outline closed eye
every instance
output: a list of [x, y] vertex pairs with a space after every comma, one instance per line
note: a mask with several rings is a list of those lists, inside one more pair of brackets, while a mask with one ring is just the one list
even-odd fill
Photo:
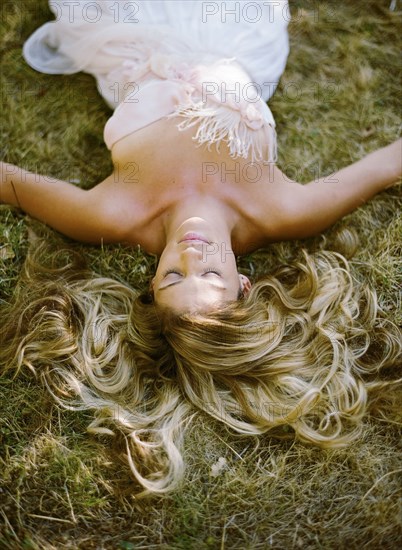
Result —
[[220, 277], [222, 277], [222, 273], [219, 271], [215, 269], [210, 269], [212, 268], [208, 269], [204, 271], [203, 271], [202, 275], [209, 274], [207, 273], [212, 273], [218, 275]]
[[[222, 272], [221, 272], [218, 270], [210, 268], [208, 268], [202, 272], [202, 275], [205, 275], [209, 273], [212, 273], [220, 277], [222, 277]], [[169, 269], [163, 273], [163, 278], [167, 277], [170, 274], [176, 274], [180, 276], [183, 276], [183, 273], [175, 269]]]
[[172, 274], [176, 274], [180, 276], [182, 275], [182, 273], [174, 269], [171, 269], [167, 270], [167, 271], [163, 273], [163, 278], [164, 278], [168, 275], [174, 273]]
[[[164, 285], [160, 287], [157, 291], [162, 291], [179, 284], [183, 282], [186, 278], [183, 273], [175, 269], [170, 269], [163, 273], [163, 278], [165, 279], [171, 274], [176, 274], [179, 278], [168, 279]], [[216, 282], [215, 278], [211, 278], [211, 281], [208, 277], [204, 280], [207, 284], [218, 289], [218, 290], [222, 292], [228, 289], [226, 286], [222, 286], [222, 282]], [[222, 272], [216, 269], [208, 268], [201, 273], [202, 278], [210, 273], [222, 278]]]

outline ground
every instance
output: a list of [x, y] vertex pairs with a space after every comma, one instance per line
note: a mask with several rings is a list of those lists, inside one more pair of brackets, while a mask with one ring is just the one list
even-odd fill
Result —
[[[324, 451], [289, 441], [275, 441], [271, 437], [239, 438], [200, 414], [187, 433], [185, 448], [187, 470], [182, 489], [167, 496], [138, 501], [133, 496], [128, 469], [113, 460], [105, 447], [84, 432], [90, 415], [58, 410], [44, 388], [28, 372], [14, 379], [10, 376], [0, 378], [0, 548], [11, 550], [74, 549], [289, 549], [397, 549], [402, 543], [400, 504], [401, 445], [398, 419], [388, 422], [378, 414], [366, 419], [363, 436], [347, 449]], [[400, 128], [400, 3], [383, 0], [312, 2], [304, 0], [291, 2], [293, 20], [290, 25], [291, 53], [285, 74], [270, 105], [277, 122], [280, 168], [302, 183], [331, 172], [396, 139]], [[1, 160], [90, 187], [111, 173], [111, 164], [102, 137], [103, 126], [110, 114], [89, 75], [53, 76], [38, 74], [26, 65], [20, 53], [24, 41], [33, 30], [50, 18], [46, 0], [19, 0], [2, 3], [1, 23], [2, 91]], [[343, 227], [355, 232], [360, 242], [353, 260], [353, 270], [377, 289], [382, 306], [392, 319], [401, 322], [400, 284], [400, 243], [401, 227], [400, 186], [391, 188], [320, 236], [303, 242], [279, 244], [239, 261], [249, 275], [270, 270], [278, 261], [292, 258], [301, 245], [311, 250], [321, 246], [342, 250], [337, 236]], [[0, 300], [9, 301], [31, 241], [38, 235], [44, 235], [57, 247], [69, 242], [16, 209], [0, 206]], [[144, 285], [156, 259], [115, 245], [101, 248], [79, 245], [95, 270], [137, 286]]]

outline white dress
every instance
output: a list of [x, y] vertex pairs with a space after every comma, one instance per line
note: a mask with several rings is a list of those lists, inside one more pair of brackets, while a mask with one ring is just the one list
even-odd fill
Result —
[[177, 117], [179, 131], [197, 125], [196, 141], [216, 145], [226, 141], [233, 157], [250, 157], [252, 161], [271, 162], [276, 158], [275, 122], [266, 102], [271, 96], [285, 67], [289, 49], [287, 27], [290, 17], [287, 0], [257, 1], [151, 0], [106, 0], [88, 1], [50, 0], [49, 5], [56, 19], [37, 29], [24, 44], [24, 57], [33, 68], [41, 72], [53, 74], [69, 74], [82, 71], [92, 74], [97, 80], [99, 92], [115, 111], [105, 128], [105, 141], [110, 150], [119, 139], [166, 116]]

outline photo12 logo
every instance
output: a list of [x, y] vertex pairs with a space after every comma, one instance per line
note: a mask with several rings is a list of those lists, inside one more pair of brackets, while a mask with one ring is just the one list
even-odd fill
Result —
[[104, 20], [113, 18], [113, 23], [139, 23], [137, 16], [140, 10], [140, 6], [138, 2], [130, 1], [119, 1], [104, 3], [106, 2], [70, 0], [54, 0], [49, 2], [49, 6], [55, 15], [56, 21], [62, 19], [71, 23], [82, 20], [88, 23], [97, 23]]
[[220, 162], [202, 162], [202, 182], [207, 184], [208, 180], [212, 181], [217, 178], [220, 179], [221, 183], [232, 183], [236, 184], [241, 182], [254, 183], [262, 181], [263, 172], [260, 165], [252, 162], [241, 163], [236, 161]]
[[290, 10], [286, 0], [275, 0], [277, 1], [250, 2], [238, 1], [206, 2], [202, 2], [202, 22], [206, 23], [219, 20], [221, 23], [232, 22], [238, 23], [242, 22], [251, 23], [263, 22], [268, 23], [274, 23], [275, 19], [280, 18], [285, 21], [289, 22], [291, 18]]
[[[202, 23], [213, 22], [230, 23], [252, 23], [273, 24], [280, 21], [288, 23], [292, 20], [297, 21], [308, 18], [317, 23], [323, 14], [326, 20], [332, 22], [337, 20], [339, 16], [336, 3], [321, 3], [317, 1], [312, 1], [308, 7], [300, 6], [296, 6], [293, 1], [291, 9], [287, 0], [247, 1], [209, 1], [201, 2], [202, 12], [201, 10]], [[396, 4], [396, 0], [391, 3], [390, 10], [395, 11]]]

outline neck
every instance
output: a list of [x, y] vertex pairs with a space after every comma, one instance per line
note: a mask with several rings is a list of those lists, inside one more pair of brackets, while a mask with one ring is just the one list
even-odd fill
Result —
[[186, 233], [196, 233], [205, 237], [211, 242], [219, 242], [224, 243], [228, 248], [231, 247], [231, 235], [236, 223], [235, 215], [232, 210], [225, 205], [215, 199], [209, 198], [192, 197], [179, 202], [165, 214], [164, 221], [165, 245], [172, 240], [183, 238]]

